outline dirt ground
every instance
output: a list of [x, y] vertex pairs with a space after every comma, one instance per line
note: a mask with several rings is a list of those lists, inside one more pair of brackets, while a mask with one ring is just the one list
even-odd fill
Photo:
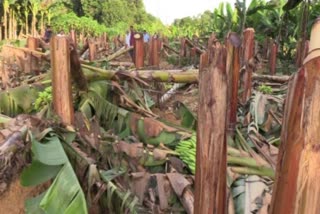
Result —
[[37, 195], [43, 191], [44, 191], [44, 186], [34, 187], [22, 187], [20, 184], [19, 178], [16, 178], [11, 184], [9, 188], [4, 194], [0, 196], [0, 213], [7, 214], [21, 214], [25, 213], [24, 210], [24, 206], [26, 199], [37, 196]]

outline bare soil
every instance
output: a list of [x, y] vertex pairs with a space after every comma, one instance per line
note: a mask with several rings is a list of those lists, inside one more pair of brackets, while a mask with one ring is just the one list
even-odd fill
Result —
[[10, 185], [9, 189], [3, 194], [0, 197], [0, 213], [13, 214], [21, 214], [25, 213], [24, 208], [24, 206], [26, 199], [37, 196], [38, 195], [45, 190], [45, 185], [41, 186], [33, 187], [24, 187], [20, 185], [20, 181], [17, 177]]

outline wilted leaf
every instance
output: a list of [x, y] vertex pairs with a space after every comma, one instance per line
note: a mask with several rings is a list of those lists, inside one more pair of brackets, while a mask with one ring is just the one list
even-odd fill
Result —
[[166, 174], [170, 182], [172, 187], [177, 195], [181, 198], [186, 187], [190, 186], [190, 182], [184, 177], [184, 175], [177, 173], [168, 173]]
[[180, 159], [176, 157], [172, 156], [173, 157], [169, 157], [169, 160], [173, 168], [177, 170], [177, 172], [182, 173], [184, 169], [187, 165]]
[[170, 190], [167, 188], [166, 187], [167, 180], [165, 175], [163, 174], [157, 174], [156, 177], [157, 181], [157, 185], [159, 201], [160, 206], [161, 210], [165, 210], [167, 209], [169, 205], [168, 204], [168, 197], [167, 199], [168, 194], [165, 192]]
[[263, 203], [262, 207], [259, 211], [258, 214], [268, 214], [269, 212], [269, 207], [271, 203], [271, 196], [272, 198], [271, 194], [267, 193], [266, 193], [263, 199]]
[[132, 182], [133, 184], [131, 188], [133, 193], [139, 198], [139, 202], [142, 203], [144, 199], [144, 195], [147, 189], [147, 187], [149, 184], [150, 174], [146, 172], [141, 172], [137, 173], [132, 173]]
[[100, 171], [100, 174], [102, 178], [105, 182], [107, 182], [111, 181], [117, 177], [122, 175], [126, 172], [125, 170], [120, 168], [118, 169], [119, 168], [115, 168], [107, 171], [103, 170]]
[[120, 143], [114, 144], [114, 151], [118, 153], [120, 152], [124, 152], [126, 154], [130, 157], [133, 158], [137, 158], [141, 157], [144, 153], [144, 148], [142, 143], [136, 143], [130, 144], [123, 141], [118, 142]]
[[256, 206], [255, 202], [257, 198], [262, 196], [263, 193], [267, 187], [265, 183], [261, 181], [260, 177], [256, 176], [249, 176], [246, 180], [246, 203], [245, 201], [246, 212], [244, 213], [250, 213], [255, 210]]
[[141, 121], [143, 122], [143, 126], [144, 128], [143, 132], [145, 133], [146, 137], [156, 137], [164, 130], [168, 132], [173, 132], [178, 131], [178, 130], [172, 127], [168, 126], [163, 123], [152, 118], [143, 118], [136, 114], [131, 114], [130, 121], [130, 126], [133, 133], [136, 134], [139, 132], [138, 127], [138, 122]]
[[193, 213], [194, 211], [194, 196], [192, 191], [190, 187], [191, 184], [190, 183], [182, 174], [174, 173], [169, 173], [167, 174], [166, 174], [175, 193], [176, 193], [180, 200], [187, 213]]
[[251, 106], [251, 114], [254, 115], [255, 124], [258, 126], [263, 124], [265, 120], [266, 114], [266, 110], [267, 100], [266, 96], [259, 92], [256, 92], [253, 102]]

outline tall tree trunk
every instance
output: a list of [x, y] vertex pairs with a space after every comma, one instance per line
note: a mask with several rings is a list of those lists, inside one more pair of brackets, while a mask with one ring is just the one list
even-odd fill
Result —
[[48, 25], [51, 25], [51, 22], [52, 14], [50, 10], [47, 10], [47, 17]]
[[199, 101], [198, 118], [197, 139], [196, 162], [195, 191], [195, 203], [194, 212], [197, 214], [226, 214], [226, 192], [227, 188], [226, 183], [226, 170], [227, 166], [226, 161], [227, 154], [226, 147], [226, 125], [227, 103], [227, 77], [225, 65], [226, 63], [226, 55], [225, 48], [221, 47], [216, 47], [213, 51], [211, 47], [209, 54], [206, 53], [200, 57], [212, 56], [212, 52], [215, 57], [207, 59], [211, 64], [209, 68], [202, 65], [202, 69], [199, 74]]
[[32, 14], [32, 36], [36, 36], [36, 23], [37, 19], [36, 18], [36, 14]]
[[9, 25], [8, 38], [11, 39], [12, 39], [12, 11], [13, 10], [9, 9], [9, 20], [8, 21]]
[[4, 14], [4, 38], [5, 40], [8, 39], [8, 21], [7, 16], [7, 12], [5, 9]]
[[44, 26], [44, 11], [41, 11], [41, 30], [40, 31], [41, 35], [43, 35], [45, 31]]
[[13, 11], [14, 10], [10, 9], [10, 17], [9, 24], [10, 22], [10, 27], [9, 31], [10, 39], [13, 39]]
[[319, 213], [320, 207], [320, 185], [318, 180], [320, 176], [320, 168], [319, 170], [320, 157], [319, 153], [320, 149], [320, 145], [319, 141], [320, 137], [320, 113], [319, 109], [320, 101], [320, 43], [319, 39], [320, 35], [320, 19], [318, 19], [312, 28], [309, 54], [305, 60], [303, 65], [290, 84], [290, 89], [287, 96], [283, 126], [281, 136], [281, 144], [279, 153], [276, 180], [274, 188], [271, 209], [271, 214], [285, 213], [306, 214], [314, 214]]
[[17, 39], [17, 24], [16, 15], [14, 11], [13, 14], [13, 29], [12, 27], [13, 35], [13, 39]]
[[28, 24], [29, 26], [28, 21], [28, 14], [29, 13], [25, 12], [25, 32], [27, 36], [29, 33], [29, 27]]
[[3, 39], [2, 32], [3, 26], [1, 24], [0, 29], [0, 41], [4, 40]]

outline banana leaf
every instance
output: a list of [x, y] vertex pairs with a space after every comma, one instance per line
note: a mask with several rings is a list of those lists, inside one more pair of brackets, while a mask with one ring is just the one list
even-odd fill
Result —
[[257, 201], [263, 193], [267, 188], [266, 184], [264, 184], [262, 180], [257, 176], [247, 176], [249, 177], [241, 176], [243, 177], [239, 177], [235, 182], [234, 181], [231, 187], [231, 193], [233, 197], [235, 208], [234, 213], [237, 214], [256, 213], [256, 211], [260, 209], [262, 205], [259, 205]]
[[24, 186], [33, 186], [41, 184], [53, 178], [58, 174], [61, 169], [61, 165], [52, 166], [46, 165], [40, 162], [41, 161], [34, 160], [31, 165], [23, 171], [20, 178], [21, 180], [21, 185]]
[[78, 213], [88, 213], [87, 210], [86, 200], [83, 192], [76, 176], [70, 163], [68, 161], [60, 171], [53, 183], [43, 198], [40, 203], [40, 207], [48, 213], [71, 213], [69, 214]]
[[262, 93], [258, 92], [257, 91], [253, 97], [253, 101], [250, 106], [251, 110], [250, 108], [251, 113], [254, 117], [254, 121], [257, 128], [258, 127], [264, 123], [266, 119], [266, 112], [267, 98]]
[[177, 106], [176, 114], [178, 115], [181, 120], [181, 126], [187, 128], [191, 129], [196, 130], [197, 124], [197, 120], [196, 116], [192, 113], [184, 103], [180, 102], [178, 102], [176, 106]]
[[38, 93], [44, 89], [44, 87], [39, 85], [34, 85], [30, 86], [28, 85], [24, 85], [19, 87], [0, 92], [0, 111], [1, 113], [12, 117], [17, 115], [21, 113], [29, 113], [32, 111], [33, 107], [32, 105], [35, 101], [38, 95]]
[[283, 6], [283, 10], [288, 11], [293, 9], [299, 5], [303, 0], [288, 0], [288, 2]]
[[43, 193], [36, 197], [29, 199], [25, 201], [25, 213], [40, 214], [45, 214], [45, 213], [39, 206], [40, 203], [44, 196], [45, 196], [46, 192], [43, 192]]
[[5, 115], [0, 114], [0, 124], [4, 124], [10, 121], [12, 118], [9, 117]]
[[[36, 212], [41, 213], [40, 210], [44, 211], [44, 213], [88, 213], [87, 209], [86, 200], [84, 194], [74, 171], [63, 148], [62, 143], [58, 137], [52, 133], [46, 130], [44, 131], [49, 137], [44, 137], [41, 141], [41, 143], [31, 136], [32, 144], [31, 151], [32, 149], [33, 156], [32, 165], [24, 170], [21, 177], [21, 183], [27, 186], [40, 184], [54, 177], [55, 177], [53, 183], [44, 195], [42, 199], [34, 199], [25, 205], [32, 203], [32, 206], [26, 206], [27, 213], [32, 213]], [[37, 201], [38, 205], [33, 204]]]
[[232, 185], [231, 188], [231, 192], [233, 197], [235, 210], [234, 209], [235, 214], [244, 214], [245, 212], [245, 202], [246, 198], [245, 189], [245, 178], [243, 177], [241, 177], [235, 181]]
[[130, 113], [129, 118], [129, 125], [130, 133], [139, 139], [143, 142], [147, 144], [157, 145], [161, 144], [173, 146], [177, 144], [180, 140], [191, 136], [191, 131], [188, 131], [182, 128], [169, 126], [162, 122], [152, 118], [142, 117], [134, 113]]

